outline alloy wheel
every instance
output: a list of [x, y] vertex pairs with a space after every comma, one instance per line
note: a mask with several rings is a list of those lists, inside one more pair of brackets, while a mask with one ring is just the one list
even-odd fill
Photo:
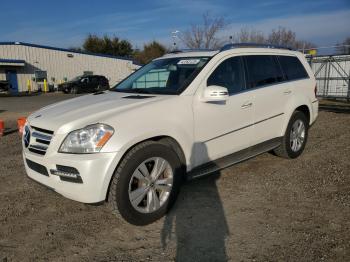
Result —
[[291, 129], [290, 136], [290, 146], [292, 151], [294, 152], [298, 152], [302, 147], [305, 139], [305, 135], [306, 131], [304, 123], [299, 119], [295, 121]]
[[129, 183], [129, 191], [128, 189], [130, 204], [138, 211], [142, 213], [151, 213], [156, 211], [162, 207], [169, 197], [173, 184], [173, 171], [168, 161], [160, 157], [153, 157], [144, 161], [134, 170]]

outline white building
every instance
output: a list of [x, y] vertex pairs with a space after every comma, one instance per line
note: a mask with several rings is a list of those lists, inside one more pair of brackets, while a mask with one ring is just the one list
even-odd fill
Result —
[[19, 42], [0, 42], [0, 80], [7, 80], [10, 84], [12, 93], [23, 92], [28, 91], [28, 82], [33, 92], [43, 87], [43, 82], [46, 78], [47, 84], [55, 86], [60, 83], [71, 79], [79, 75], [89, 74], [103, 75], [109, 79], [110, 87], [119, 82], [139, 67], [130, 59], [119, 57], [81, 52], [65, 49]]

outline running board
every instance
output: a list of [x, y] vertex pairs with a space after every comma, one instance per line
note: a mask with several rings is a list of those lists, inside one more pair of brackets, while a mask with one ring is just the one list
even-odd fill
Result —
[[187, 179], [189, 180], [201, 177], [216, 172], [220, 170], [256, 156], [274, 149], [280, 145], [282, 141], [282, 137], [278, 137], [264, 142], [248, 148], [223, 157], [213, 161], [204, 164], [191, 170], [187, 175]]

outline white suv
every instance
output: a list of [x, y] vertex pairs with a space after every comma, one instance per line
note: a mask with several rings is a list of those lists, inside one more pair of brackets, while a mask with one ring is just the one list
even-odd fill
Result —
[[272, 46], [244, 45], [230, 44], [217, 51], [180, 51], [168, 54], [144, 66], [110, 90], [80, 97], [48, 106], [32, 114], [28, 119], [23, 137], [23, 158], [28, 176], [68, 198], [85, 203], [94, 203], [107, 200], [114, 211], [133, 224], [144, 225], [152, 222], [163, 216], [174, 202], [184, 179], [202, 176], [270, 150], [285, 158], [296, 158], [303, 152], [307, 140], [309, 127], [315, 120], [318, 114], [318, 102], [315, 95], [316, 81], [309, 66], [302, 53]]

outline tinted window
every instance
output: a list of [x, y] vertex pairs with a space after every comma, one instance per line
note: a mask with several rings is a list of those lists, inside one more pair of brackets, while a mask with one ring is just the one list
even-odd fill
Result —
[[252, 88], [261, 86], [280, 82], [284, 80], [282, 71], [276, 60], [274, 56], [264, 55], [254, 55], [250, 56], [245, 57], [247, 67], [248, 75], [248, 88]]
[[81, 82], [84, 83], [88, 83], [89, 81], [90, 80], [86, 77], [85, 77], [81, 79]]
[[279, 61], [284, 72], [285, 76], [287, 80], [293, 80], [305, 78], [308, 78], [308, 75], [304, 67], [301, 63], [299, 59], [297, 57], [287, 56], [279, 56]]
[[222, 86], [227, 88], [230, 94], [236, 93], [245, 89], [244, 77], [243, 72], [241, 58], [239, 57], [234, 57], [226, 60], [219, 65], [210, 76], [207, 81], [207, 86], [214, 85]]
[[90, 78], [92, 83], [97, 83], [98, 81], [98, 77], [92, 77]]

